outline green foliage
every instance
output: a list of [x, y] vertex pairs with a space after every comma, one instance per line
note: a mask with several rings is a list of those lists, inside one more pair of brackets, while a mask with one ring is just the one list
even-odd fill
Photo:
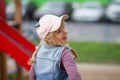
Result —
[[[101, 3], [106, 5], [107, 4], [111, 2], [113, 0], [26, 0], [29, 1], [32, 3], [33, 3], [38, 7], [42, 5], [46, 2], [51, 1], [60, 1], [67, 2], [71, 2], [75, 1], [76, 2], [83, 3], [87, 1], [96, 1], [101, 2]], [[14, 0], [6, 0], [6, 2], [7, 4], [12, 1]]]
[[10, 3], [12, 0], [6, 0], [6, 4]]
[[102, 3], [103, 4], [107, 4], [111, 2], [113, 0], [77, 0], [78, 2], [83, 3], [89, 1], [89, 2], [92, 1], [97, 1]]
[[120, 64], [120, 44], [115, 43], [111, 43], [97, 42], [70, 42], [70, 46], [78, 51], [79, 57], [77, 61], [78, 62], [83, 62], [98, 63], [116, 63]]

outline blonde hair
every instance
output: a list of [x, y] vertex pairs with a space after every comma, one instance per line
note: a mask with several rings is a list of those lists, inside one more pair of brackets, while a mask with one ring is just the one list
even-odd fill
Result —
[[[62, 22], [61, 25], [62, 26], [56, 31], [48, 33], [46, 37], [42, 40], [41, 41], [39, 45], [35, 50], [33, 54], [28, 63], [28, 64], [32, 65], [31, 64], [35, 62], [36, 55], [42, 44], [45, 42], [53, 46], [65, 46], [70, 48], [72, 53], [72, 56], [73, 54], [75, 61], [78, 57], [78, 55], [77, 51], [76, 51], [68, 46], [68, 44], [61, 44], [63, 43], [59, 42], [59, 40], [57, 40], [55, 36], [57, 32], [58, 31], [62, 28], [61, 27], [64, 27], [64, 22]], [[51, 40], [50, 42], [48, 41]]]

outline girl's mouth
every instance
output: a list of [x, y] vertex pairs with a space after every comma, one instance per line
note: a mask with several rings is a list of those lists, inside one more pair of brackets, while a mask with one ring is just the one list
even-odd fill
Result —
[[63, 40], [67, 40], [67, 37], [64, 37]]

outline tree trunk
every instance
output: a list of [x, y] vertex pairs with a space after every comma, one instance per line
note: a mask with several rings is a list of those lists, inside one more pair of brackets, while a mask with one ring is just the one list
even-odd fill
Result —
[[19, 26], [18, 31], [21, 32], [22, 32], [22, 13], [21, 4], [21, 0], [14, 0], [15, 8], [15, 13], [14, 18], [15, 22], [19, 24]]
[[[14, 18], [15, 22], [19, 25], [17, 29], [21, 34], [22, 30], [22, 13], [21, 4], [21, 0], [14, 0], [15, 8], [15, 13]], [[18, 64], [16, 62], [18, 70], [17, 75], [16, 79], [17, 78], [16, 80], [24, 80], [24, 77], [22, 67]]]
[[[7, 73], [7, 66], [5, 54], [1, 51], [0, 52], [0, 80], [8, 80]], [[6, 7], [5, 0], [0, 0], [0, 19], [5, 20], [6, 20], [6, 13], [5, 15], [6, 11]], [[1, 27], [1, 26], [0, 25], [0, 27]]]
[[1, 51], [0, 52], [0, 80], [8, 80], [7, 73], [7, 66], [5, 54]]

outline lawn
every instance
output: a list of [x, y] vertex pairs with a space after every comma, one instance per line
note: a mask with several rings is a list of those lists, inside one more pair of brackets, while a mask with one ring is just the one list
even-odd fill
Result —
[[[78, 64], [79, 62], [82, 63], [80, 62], [93, 63], [105, 63], [110, 64], [108, 63], [112, 64], [110, 63], [116, 64], [120, 64], [120, 44], [116, 43], [112, 43], [98, 42], [78, 42], [70, 41], [69, 44], [71, 47], [71, 48], [75, 48], [73, 49], [77, 50], [79, 57], [77, 60]], [[16, 76], [16, 72], [15, 74], [9, 75], [9, 80], [14, 80]], [[25, 80], [29, 80], [29, 76], [27, 75], [24, 76]], [[38, 45], [38, 42], [34, 42], [37, 43]]]
[[77, 50], [79, 57], [77, 60], [77, 62], [85, 62], [89, 63], [87, 62], [92, 63], [107, 63], [120, 64], [120, 44], [116, 43], [112, 43], [98, 42], [71, 42], [73, 41], [69, 42], [69, 45], [73, 48]]

